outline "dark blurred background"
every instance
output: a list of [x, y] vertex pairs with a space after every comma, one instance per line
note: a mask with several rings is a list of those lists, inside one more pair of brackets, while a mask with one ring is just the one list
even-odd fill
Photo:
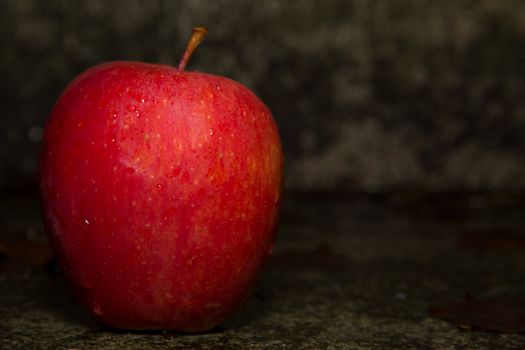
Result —
[[525, 189], [525, 86], [525, 3], [518, 0], [441, 1], [369, 0], [319, 1], [315, 0], [242, 2], [232, 0], [212, 1], [67, 1], [1, 0], [0, 5], [0, 140], [0, 189], [9, 193], [35, 189], [38, 152], [43, 126], [55, 100], [69, 81], [88, 67], [109, 60], [137, 60], [177, 64], [193, 26], [205, 25], [211, 30], [189, 65], [189, 69], [228, 76], [243, 83], [255, 91], [272, 110], [281, 132], [286, 154], [286, 188], [299, 191], [320, 190], [382, 192], [405, 190], [442, 191], [521, 191]]

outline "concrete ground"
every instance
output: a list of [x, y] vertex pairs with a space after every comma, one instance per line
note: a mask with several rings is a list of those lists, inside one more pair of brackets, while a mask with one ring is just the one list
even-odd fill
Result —
[[[15, 264], [12, 256], [4, 252], [0, 265], [0, 349], [168, 349], [177, 348], [202, 349], [525, 349], [525, 334], [490, 331], [491, 324], [508, 331], [503, 316], [489, 307], [477, 315], [471, 310], [463, 317], [474, 321], [459, 321], [457, 325], [429, 316], [428, 307], [464, 300], [466, 294], [483, 301], [495, 298], [509, 302], [525, 294], [525, 233], [523, 229], [525, 204], [524, 197], [508, 194], [424, 195], [403, 194], [386, 196], [353, 194], [341, 195], [288, 193], [285, 197], [282, 220], [275, 252], [252, 297], [241, 311], [224, 325], [205, 334], [185, 335], [166, 332], [130, 332], [105, 329], [96, 324], [84, 313], [52, 264], [43, 264], [34, 256]], [[11, 242], [22, 238], [38, 242], [43, 239], [37, 203], [33, 197], [6, 196], [1, 205], [0, 242]], [[524, 321], [518, 318], [514, 323], [518, 330]], [[515, 309], [523, 308], [523, 304], [517, 303]]]

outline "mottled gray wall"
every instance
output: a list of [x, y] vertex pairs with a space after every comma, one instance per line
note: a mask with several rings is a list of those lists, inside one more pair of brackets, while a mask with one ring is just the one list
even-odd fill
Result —
[[89, 66], [108, 60], [121, 59], [140, 60], [176, 64], [193, 25], [207, 25], [210, 29], [209, 35], [188, 68], [229, 76], [248, 85], [271, 107], [281, 131], [287, 158], [287, 187], [291, 189], [323, 189], [381, 191], [404, 189], [449, 190], [525, 190], [525, 2], [520, 0], [438, 1], [379, 0], [325, 1], [170, 1], [67, 1], [1, 0], [0, 5], [0, 138], [0, 188], [22, 189], [33, 184], [41, 129], [54, 100], [70, 79]]

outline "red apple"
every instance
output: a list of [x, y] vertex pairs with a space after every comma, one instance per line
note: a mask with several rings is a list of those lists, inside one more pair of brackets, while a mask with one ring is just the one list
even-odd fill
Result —
[[206, 28], [196, 28], [178, 68], [164, 65], [135, 62], [110, 62], [93, 67], [80, 75], [67, 87], [55, 105], [45, 130], [41, 156], [41, 189], [47, 232], [65, 275], [82, 304], [97, 321], [113, 327], [131, 329], [167, 329], [181, 331], [203, 331], [216, 326], [233, 313], [248, 296], [273, 246], [281, 192], [283, 156], [278, 130], [267, 107], [247, 87], [223, 77], [184, 70], [187, 60], [206, 33]]

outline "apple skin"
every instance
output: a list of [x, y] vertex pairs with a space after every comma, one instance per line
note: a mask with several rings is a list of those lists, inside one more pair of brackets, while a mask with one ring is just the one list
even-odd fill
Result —
[[219, 324], [234, 313], [248, 296], [273, 246], [277, 224], [282, 184], [283, 156], [278, 130], [268, 108], [246, 87], [229, 79], [204, 73], [182, 71], [170, 66], [122, 61], [97, 65], [79, 76], [66, 88], [53, 109], [44, 133], [40, 162], [41, 192], [46, 229], [64, 274], [81, 303], [96, 320], [105, 325], [127, 329], [162, 329], [189, 332], [208, 330]]

